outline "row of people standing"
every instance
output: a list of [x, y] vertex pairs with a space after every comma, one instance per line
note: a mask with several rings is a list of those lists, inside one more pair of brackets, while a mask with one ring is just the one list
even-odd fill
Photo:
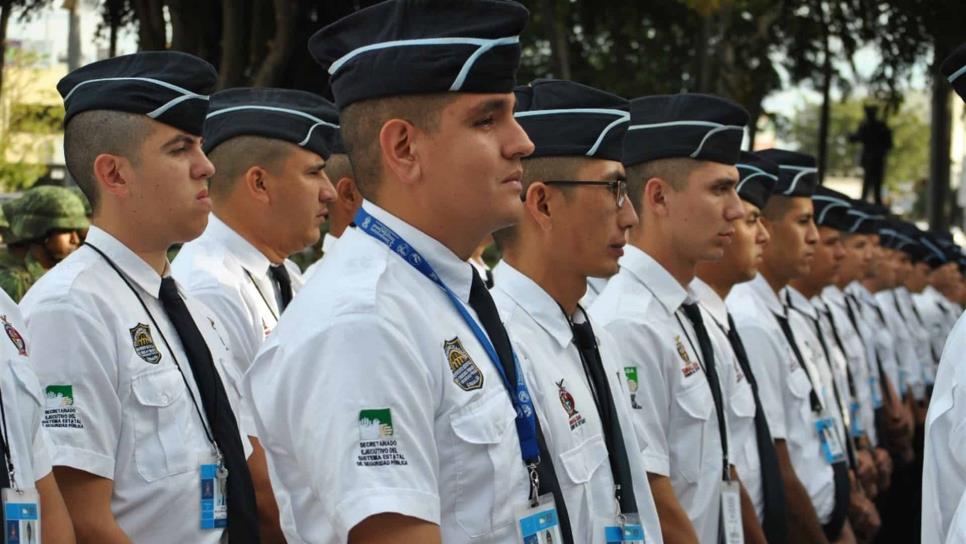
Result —
[[[308, 48], [330, 75], [335, 105], [308, 93], [275, 89], [234, 89], [211, 95], [215, 70], [199, 59], [176, 53], [145, 53], [94, 63], [69, 74], [58, 86], [66, 106], [65, 154], [72, 174], [92, 202], [95, 216], [84, 246], [43, 276], [22, 302], [32, 361], [46, 395], [44, 427], [51, 437], [54, 472], [80, 541], [105, 542], [631, 542], [852, 541], [872, 535], [880, 522], [871, 499], [890, 483], [893, 458], [912, 462], [914, 416], [936, 366], [914, 341], [911, 318], [887, 320], [905, 304], [899, 276], [912, 258], [936, 289], [913, 299], [940, 335], [955, 317], [960, 255], [953, 245], [816, 185], [814, 159], [790, 151], [739, 153], [747, 112], [725, 99], [701, 95], [645, 97], [630, 101], [577, 83], [547, 80], [514, 87], [526, 10], [517, 4], [483, 0], [433, 3], [391, 0], [356, 13], [316, 33]], [[305, 284], [285, 257], [314, 242], [327, 214], [347, 225]], [[467, 259], [490, 232], [503, 253], [491, 291]], [[593, 304], [582, 305], [589, 279], [614, 275]], [[171, 265], [165, 251], [177, 242], [188, 242]]]

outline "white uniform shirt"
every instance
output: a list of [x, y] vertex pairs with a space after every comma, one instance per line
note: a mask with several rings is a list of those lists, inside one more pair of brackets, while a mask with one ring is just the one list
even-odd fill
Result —
[[937, 377], [926, 420], [922, 492], [922, 542], [945, 542], [947, 535], [962, 534], [966, 514], [960, 506], [966, 489], [966, 414], [966, 365], [962, 364], [962, 354], [966, 348], [966, 319], [960, 319], [947, 341], [939, 367]]
[[[820, 522], [827, 523], [835, 505], [835, 490], [834, 473], [821, 451], [821, 443], [814, 425], [814, 418], [810, 401], [811, 381], [799, 364], [775, 317], [785, 315], [786, 309], [763, 276], [759, 274], [754, 280], [734, 286], [726, 301], [741, 336], [759, 384], [759, 392], [770, 389], [780, 402], [764, 405], [774, 439], [785, 439], [790, 459], [796, 474], [808, 492]], [[762, 394], [763, 405], [766, 396]]]
[[42, 426], [44, 415], [44, 396], [28, 357], [34, 346], [26, 340], [24, 335], [26, 331], [21, 314], [15, 302], [5, 293], [0, 293], [0, 325], [5, 330], [0, 340], [0, 384], [6, 427], [4, 431], [4, 442], [10, 450], [17, 485], [21, 488], [33, 488], [36, 481], [50, 474], [52, 468], [47, 433]]
[[[138, 295], [130, 289], [107, 261], [90, 247], [81, 247], [40, 279], [21, 303], [32, 348], [31, 361], [46, 392], [46, 412], [44, 422], [53, 443], [53, 465], [66, 466], [113, 480], [112, 512], [122, 530], [135, 542], [190, 542], [199, 544], [220, 542], [223, 530], [200, 530], [200, 465], [214, 460], [214, 451], [204, 432], [202, 402], [181, 342], [158, 297], [162, 278], [148, 264], [107, 232], [91, 226], [86, 242], [98, 248], [116, 264]], [[215, 314], [189, 296], [183, 298], [208, 346], [223, 383], [233, 370], [230, 352]], [[226, 386], [234, 411], [238, 413], [238, 400]], [[201, 415], [194, 408], [191, 395], [197, 400]], [[247, 440], [242, 438], [248, 456], [251, 450]], [[150, 311], [150, 317], [137, 299], [141, 299]]]
[[867, 351], [870, 355], [879, 383], [873, 393], [874, 397], [878, 392], [878, 397], [881, 403], [883, 397], [881, 385], [887, 378], [895, 392], [901, 395], [899, 388], [899, 366], [897, 360], [897, 352], [896, 341], [886, 323], [885, 314], [879, 307], [878, 299], [864, 286], [858, 282], [853, 282], [847, 286], [846, 291], [859, 306], [860, 328], [864, 322], [869, 334], [862, 334], [866, 341]]
[[[346, 542], [349, 530], [369, 516], [390, 511], [440, 525], [444, 543], [515, 543], [515, 511], [526, 503], [530, 485], [515, 426], [516, 413], [494, 363], [441, 289], [382, 243], [357, 229], [350, 229], [326, 258], [326, 263], [292, 303], [247, 374], [245, 385], [254, 406], [259, 437], [274, 471], [291, 498], [297, 533], [289, 539], [317, 543]], [[367, 201], [364, 209], [398, 233], [430, 263], [442, 280], [467, 307], [472, 280], [472, 267], [432, 238]]]
[[713, 289], [699, 278], [695, 278], [689, 286], [707, 314], [712, 318], [713, 322], [705, 325], [715, 342], [723, 348], [722, 363], [732, 367], [732, 382], [729, 387], [731, 391], [728, 401], [729, 440], [735, 443], [729, 447], [734, 454], [732, 461], [742, 483], [747, 491], [760, 521], [764, 518], [764, 502], [758, 444], [755, 422], [756, 412], [754, 395], [750, 383], [742, 371], [727, 336], [730, 329], [728, 321], [728, 313], [725, 303]]
[[942, 351], [933, 354], [932, 343], [929, 332], [921, 318], [910, 291], [904, 286], [899, 286], [895, 292], [903, 320], [912, 335], [919, 363], [919, 376], [926, 386], [932, 385], [935, 378], [935, 368]]
[[587, 289], [584, 296], [580, 299], [580, 305], [585, 308], [590, 308], [596, 299], [605, 288], [609, 279], [610, 278], [599, 278], [591, 277], [587, 279]]
[[[492, 294], [525, 373], [547, 444], [550, 449], [567, 508], [575, 542], [591, 544], [603, 543], [603, 534], [594, 533], [597, 523], [615, 526], [619, 512], [615, 502], [614, 485], [602, 423], [569, 323], [556, 301], [532, 280], [505, 262], [501, 262], [493, 271], [496, 282]], [[595, 327], [600, 354], [612, 393], [630, 466], [636, 501], [648, 542], [662, 542], [660, 525], [648, 482], [631, 412], [643, 408], [632, 408], [624, 371], [615, 344], [606, 332]], [[576, 321], [583, 321], [583, 315], [578, 309]]]
[[[680, 309], [683, 303], [695, 298], [648, 254], [633, 246], [626, 246], [620, 272], [612, 278], [591, 309], [594, 322], [602, 325], [619, 344], [624, 364], [637, 366], [641, 378], [639, 397], [649, 398], [651, 409], [636, 411], [635, 422], [643, 451], [645, 468], [649, 472], [669, 477], [679, 503], [686, 511], [701, 542], [716, 542], [718, 537], [720, 504], [719, 491], [722, 478], [722, 443], [712, 395], [699, 352], [698, 341], [690, 322]], [[724, 399], [730, 394], [731, 364], [722, 363], [724, 350], [714, 345], [716, 363]], [[709, 317], [704, 318], [706, 328], [713, 326]]]
[[307, 268], [302, 276], [303, 282], [307, 282], [317, 271], [322, 262], [325, 255], [331, 252], [340, 238], [329, 233], [325, 233], [322, 243], [322, 257]]
[[[850, 405], [851, 424], [854, 434], [858, 422], [858, 430], [869, 437], [871, 443], [876, 444], [875, 427], [875, 419], [872, 383], [878, 384], [871, 371], [866, 352], [866, 344], [849, 318], [844, 294], [837, 286], [829, 285], [823, 291], [819, 301], [812, 299], [820, 314], [824, 314], [826, 325], [834, 326], [838, 338], [841, 342], [852, 378], [851, 383], [846, 379], [847, 391], [855, 393], [851, 400], [858, 404], [857, 414], [852, 414]], [[860, 318], [856, 313], [856, 325]]]
[[913, 301], [918, 312], [929, 335], [931, 352], [934, 356], [941, 356], [943, 346], [951, 330], [951, 316], [955, 315], [948, 308], [948, 300], [937, 290], [931, 286], [927, 286], [922, 292], [912, 295]]
[[904, 396], [909, 388], [911, 388], [915, 399], [920, 400], [924, 399], [925, 388], [920, 365], [920, 352], [916, 346], [916, 339], [911, 332], [897, 306], [897, 297], [893, 290], [884, 290], [875, 294], [876, 301], [885, 319], [885, 323], [894, 340], [896, 348], [896, 360], [899, 372], [897, 384], [897, 392]]
[[[248, 241], [211, 213], [207, 228], [200, 237], [184, 245], [172, 264], [172, 274], [185, 290], [212, 310], [223, 325], [237, 371], [236, 381], [230, 384], [236, 396], [243, 397], [240, 380], [251, 364], [259, 348], [277, 324], [280, 311], [279, 292], [269, 274], [270, 260]], [[293, 525], [287, 494], [283, 488], [276, 486], [274, 490], [283, 525]], [[293, 295], [297, 294], [303, 283], [298, 265], [286, 259], [284, 265], [289, 274]], [[239, 422], [244, 432], [253, 436], [256, 431], [250, 417], [250, 408], [246, 404], [244, 420]], [[272, 481], [278, 480], [276, 476], [270, 475]]]

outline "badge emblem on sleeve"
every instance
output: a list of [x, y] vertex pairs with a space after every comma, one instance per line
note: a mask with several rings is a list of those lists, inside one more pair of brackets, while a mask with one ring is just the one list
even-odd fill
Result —
[[689, 355], [681, 341], [681, 336], [675, 336], [676, 349], [684, 364], [681, 370], [685, 378], [689, 377], [697, 372], [700, 368], [700, 366], [697, 362], [691, 361]]
[[151, 335], [150, 326], [139, 322], [135, 327], [129, 329], [132, 338], [133, 348], [136, 354], [149, 364], [157, 364], [160, 360], [162, 356], [157, 347]]
[[484, 378], [480, 369], [472, 359], [469, 354], [465, 349], [457, 336], [450, 340], [444, 341], [443, 348], [450, 369], [453, 375], [453, 382], [465, 391], [469, 391], [481, 389], [484, 382]]
[[561, 404], [566, 412], [568, 417], [568, 422], [572, 431], [583, 425], [586, 422], [577, 409], [574, 397], [567, 389], [564, 384], [564, 378], [559, 381], [554, 383], [558, 386], [558, 393]]
[[23, 356], [27, 355], [26, 343], [19, 331], [9, 322], [6, 315], [0, 315], [0, 321], [2, 321], [5, 332], [18, 351], [19, 355]]

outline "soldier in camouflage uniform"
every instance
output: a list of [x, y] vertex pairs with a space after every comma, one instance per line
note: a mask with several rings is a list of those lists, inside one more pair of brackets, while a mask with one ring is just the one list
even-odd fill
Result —
[[29, 189], [20, 198], [4, 204], [3, 211], [10, 225], [7, 231], [7, 251], [0, 256], [0, 287], [18, 302], [36, 280], [57, 263], [79, 247], [81, 242], [80, 233], [88, 228], [89, 224], [83, 201], [67, 188], [53, 186], [42, 186]]

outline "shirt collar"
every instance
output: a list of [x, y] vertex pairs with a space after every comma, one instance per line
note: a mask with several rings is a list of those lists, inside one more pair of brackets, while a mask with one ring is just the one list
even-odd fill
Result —
[[835, 285], [829, 285], [822, 290], [822, 298], [826, 301], [843, 308], [846, 306], [845, 295], [842, 290]]
[[464, 303], [468, 303], [471, 289], [473, 269], [469, 263], [461, 259], [440, 242], [373, 203], [365, 199], [362, 206], [371, 215], [393, 230], [400, 236], [414, 249], [425, 258], [438, 275], [440, 280]]
[[647, 288], [664, 307], [668, 314], [674, 314], [678, 309], [689, 297], [689, 292], [661, 265], [648, 254], [635, 246], [627, 245], [625, 249], [625, 255], [620, 259], [621, 270], [625, 269]]
[[748, 284], [752, 290], [766, 306], [773, 313], [780, 316], [786, 316], [785, 308], [782, 302], [762, 274], [758, 273]]
[[805, 296], [792, 287], [787, 285], [782, 291], [782, 300], [787, 301], [789, 307], [807, 315], [813, 319], [817, 319], [818, 315], [816, 309]]
[[331, 233], [326, 233], [323, 238], [321, 248], [323, 253], [329, 253], [335, 245], [339, 238]]
[[691, 291], [700, 303], [709, 313], [716, 322], [720, 326], [727, 332], [730, 328], [728, 320], [728, 311], [725, 303], [712, 287], [702, 280], [696, 277], [689, 286]]
[[[109, 233], [91, 224], [85, 242], [95, 247], [110, 259], [124, 274], [144, 291], [154, 298], [158, 298], [161, 284], [162, 276], [157, 273], [151, 266], [135, 253]], [[165, 259], [165, 276], [169, 273], [170, 265]]]
[[867, 302], [872, 301], [873, 295], [862, 283], [857, 280], [855, 280], [846, 287], [846, 292], [852, 294], [862, 300]]
[[511, 299], [543, 329], [558, 342], [561, 348], [567, 347], [573, 339], [573, 332], [560, 305], [540, 286], [527, 276], [502, 260], [492, 271], [494, 278], [494, 288], [502, 291]]
[[236, 259], [246, 271], [260, 277], [267, 276], [269, 268], [272, 264], [268, 258], [252, 244], [213, 214], [211, 213], [205, 235], [212, 238], [228, 251], [230, 255]]

